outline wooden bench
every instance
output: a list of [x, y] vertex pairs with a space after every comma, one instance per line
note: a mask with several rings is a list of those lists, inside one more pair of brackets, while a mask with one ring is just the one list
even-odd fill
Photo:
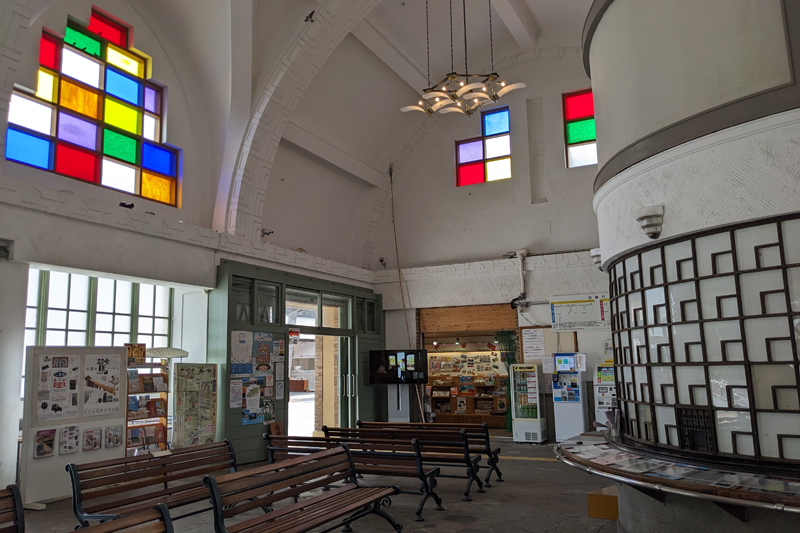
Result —
[[442, 432], [410, 430], [392, 430], [368, 428], [330, 428], [323, 425], [322, 430], [326, 438], [345, 443], [356, 441], [363, 443], [389, 443], [393, 441], [408, 445], [416, 438], [421, 447], [421, 456], [423, 465], [439, 467], [458, 467], [462, 466], [466, 468], [464, 476], [445, 474], [440, 474], [436, 477], [459, 478], [466, 478], [467, 482], [462, 501], [471, 501], [470, 493], [473, 482], [478, 485], [477, 492], [484, 493], [483, 484], [480, 478], [480, 467], [481, 455], [470, 452], [468, 439], [464, 430], [458, 433], [452, 432]]
[[[217, 477], [208, 475], [203, 479], [210, 492], [214, 511], [214, 527], [216, 533], [302, 533], [326, 525], [325, 532], [343, 527], [342, 531], [352, 531], [349, 524], [369, 514], [375, 514], [385, 519], [396, 532], [402, 531], [402, 526], [381, 508], [391, 505], [390, 496], [400, 493], [398, 487], [374, 486], [363, 486], [358, 482], [352, 457], [346, 446], [337, 447], [297, 457], [280, 462]], [[242, 514], [260, 508], [269, 512], [231, 524], [225, 524]], [[346, 479], [351, 483], [313, 495], [308, 493]], [[281, 507], [272, 508], [275, 503], [289, 499], [294, 502]]]
[[[66, 468], [71, 478], [73, 498], [73, 511], [81, 527], [89, 526], [89, 521], [103, 522], [151, 509], [156, 503], [162, 503], [172, 509], [208, 500], [208, 492], [201, 479], [192, 482], [191, 478], [225, 470], [236, 471], [235, 453], [230, 442], [226, 440], [221, 442], [177, 449], [168, 454], [153, 455], [149, 453], [138, 456], [77, 465], [70, 462]], [[210, 510], [210, 507], [184, 514], [173, 519], [182, 518]]]
[[[358, 420], [356, 426], [360, 428], [413, 430], [426, 431], [450, 431], [458, 433], [462, 429], [466, 430], [471, 452], [485, 454], [487, 459], [487, 472], [484, 482], [487, 487], [491, 487], [490, 479], [493, 472], [496, 472], [496, 482], [503, 482], [502, 474], [498, 467], [500, 448], [492, 448], [490, 440], [489, 429], [486, 423], [463, 424], [451, 423], [400, 423], [378, 422], [368, 422]], [[425, 438], [421, 434], [420, 438]]]
[[168, 508], [163, 504], [157, 504], [153, 509], [140, 512], [117, 519], [80, 529], [80, 531], [87, 533], [174, 533], [174, 531]]
[[[400, 490], [401, 494], [422, 495], [415, 512], [413, 521], [423, 521], [422, 512], [425, 504], [430, 497], [437, 503], [435, 510], [443, 510], [441, 499], [435, 490], [437, 484], [436, 477], [440, 472], [439, 468], [423, 467], [419, 442], [413, 441], [410, 445], [402, 444], [397, 440], [379, 444], [374, 441], [362, 442], [352, 439], [347, 442], [355, 467], [357, 475], [369, 474], [383, 476], [413, 477], [420, 480], [420, 490], [415, 492]], [[336, 447], [339, 443], [335, 440], [322, 437], [306, 437], [280, 436], [264, 434], [267, 444], [268, 462], [273, 463]]]
[[21, 497], [18, 486], [15, 483], [7, 486], [5, 490], [0, 490], [0, 533], [24, 533], [25, 529], [24, 514]]

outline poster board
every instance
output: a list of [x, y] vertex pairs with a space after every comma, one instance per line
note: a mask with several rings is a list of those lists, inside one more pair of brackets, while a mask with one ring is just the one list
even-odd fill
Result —
[[[107, 433], [121, 427], [123, 432], [126, 422], [127, 361], [125, 347], [28, 347], [26, 352], [25, 395], [23, 404], [22, 445], [19, 456], [22, 501], [28, 503], [64, 498], [71, 496], [71, 484], [65, 468], [68, 463], [80, 464], [125, 457], [125, 447], [121, 445], [108, 446]], [[38, 459], [35, 455], [47, 455]], [[65, 438], [60, 443], [62, 432]]]
[[[563, 332], [555, 331], [549, 326], [534, 326], [532, 327], [521, 327], [519, 332], [521, 351], [523, 355], [525, 364], [530, 364], [543, 365], [543, 375], [546, 371], [544, 365], [546, 358], [552, 360], [552, 354], [558, 352], [573, 352], [577, 351], [577, 332]], [[542, 338], [544, 347], [544, 356], [538, 357], [534, 356], [528, 357], [525, 353], [525, 346], [526, 330], [540, 330], [543, 332], [534, 336], [530, 334], [527, 335], [528, 340]], [[544, 375], [544, 382], [545, 386], [542, 392], [548, 394], [552, 394], [552, 381], [548, 375]]]
[[175, 413], [172, 446], [177, 448], [214, 442], [216, 428], [218, 377], [217, 364], [212, 364], [175, 363], [174, 368], [174, 375]]
[[596, 329], [610, 329], [610, 300], [608, 294], [581, 294], [583, 295], [555, 296], [550, 298], [550, 304], [552, 327], [555, 331], [580, 331]]

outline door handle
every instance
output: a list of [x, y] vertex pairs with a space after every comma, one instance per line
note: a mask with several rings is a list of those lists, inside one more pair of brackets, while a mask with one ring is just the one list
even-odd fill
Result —
[[356, 375], [354, 374], [350, 374], [352, 379], [352, 397], [356, 397], [357, 396], [356, 385]]
[[343, 397], [347, 397], [347, 389], [346, 376], [344, 375], [340, 375], [340, 396]]

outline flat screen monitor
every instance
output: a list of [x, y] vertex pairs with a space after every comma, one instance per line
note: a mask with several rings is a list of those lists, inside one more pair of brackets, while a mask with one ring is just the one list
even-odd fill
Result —
[[414, 384], [427, 383], [427, 350], [375, 350], [370, 352], [370, 384]]
[[569, 372], [575, 370], [575, 354], [555, 354], [555, 361], [556, 371], [561, 372]]

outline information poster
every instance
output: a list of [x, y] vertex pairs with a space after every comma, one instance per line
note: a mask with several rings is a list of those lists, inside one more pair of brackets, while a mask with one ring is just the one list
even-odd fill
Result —
[[217, 364], [201, 364], [175, 363], [175, 412], [172, 445], [176, 447], [190, 446], [214, 442], [216, 426], [217, 380]]
[[578, 331], [590, 329], [610, 328], [609, 299], [607, 294], [586, 294], [571, 296], [559, 296], [550, 298], [552, 327], [554, 331]]
[[283, 400], [284, 398], [284, 380], [283, 382], [282, 380], [275, 383], [275, 399], [278, 400]]
[[229, 389], [230, 393], [229, 408], [239, 408], [242, 404], [242, 391], [241, 380], [235, 379], [230, 381]]
[[102, 428], [83, 429], [83, 446], [82, 448], [84, 452], [99, 450], [102, 446], [103, 433]]
[[80, 359], [76, 356], [54, 356], [44, 355], [39, 358], [38, 368], [39, 370], [37, 400], [37, 421], [43, 421], [78, 417], [79, 412], [78, 383], [80, 376]]
[[271, 333], [258, 333], [254, 333], [253, 346], [253, 375], [260, 376], [266, 376], [273, 374], [273, 337]]
[[123, 442], [122, 440], [125, 434], [123, 430], [123, 426], [109, 426], [105, 428], [106, 443], [105, 446], [107, 448], [122, 446]]
[[555, 371], [555, 367], [554, 354], [550, 354], [549, 356], [543, 358], [543, 374], [551, 374]]
[[232, 377], [239, 376], [251, 376], [253, 373], [253, 333], [246, 331], [232, 331], [231, 334], [230, 374]]
[[264, 385], [265, 381], [263, 376], [259, 377], [254, 377], [246, 378], [241, 380], [242, 399], [241, 403], [242, 413], [242, 425], [262, 424], [264, 419], [264, 411], [262, 403], [264, 401], [263, 394]]
[[85, 359], [84, 378], [84, 399], [83, 416], [97, 416], [118, 413], [120, 409], [120, 393], [121, 359], [119, 355], [87, 355]]
[[553, 382], [553, 398], [555, 402], [580, 402], [580, 397], [579, 374], [576, 372], [558, 372], [558, 381]]
[[50, 429], [37, 431], [34, 444], [34, 458], [38, 459], [40, 458], [53, 457], [55, 454], [55, 441], [56, 429]]
[[60, 429], [59, 440], [59, 455], [69, 454], [78, 452], [80, 448], [79, 442], [80, 434], [78, 426], [72, 425], [74, 426], [65, 426]]
[[283, 340], [274, 341], [273, 346], [273, 360], [276, 362], [285, 362], [285, 344]]
[[545, 357], [545, 347], [544, 328], [529, 328], [522, 330], [523, 354], [525, 363], [532, 364], [537, 360]]

